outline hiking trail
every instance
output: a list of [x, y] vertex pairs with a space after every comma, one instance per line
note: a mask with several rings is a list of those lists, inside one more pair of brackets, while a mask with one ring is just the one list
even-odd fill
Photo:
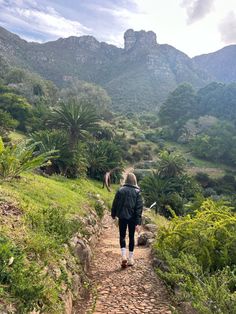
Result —
[[171, 301], [166, 287], [156, 275], [151, 263], [151, 255], [150, 248], [146, 247], [135, 247], [134, 253], [135, 263], [134, 267], [129, 267], [125, 269], [121, 269], [120, 263], [121, 259], [119, 244], [118, 229], [115, 225], [110, 216], [106, 215], [104, 219], [104, 230], [94, 251], [94, 257], [92, 262], [90, 275], [93, 285], [97, 289], [95, 294], [96, 298], [91, 299], [88, 304], [86, 314], [90, 313], [99, 314], [137, 314], [145, 313], [156, 314], [171, 314], [174, 307], [171, 307]]

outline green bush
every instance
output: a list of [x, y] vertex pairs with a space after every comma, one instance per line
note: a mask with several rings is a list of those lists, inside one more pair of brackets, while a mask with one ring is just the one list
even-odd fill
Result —
[[31, 136], [31, 141], [36, 145], [36, 149], [41, 153], [44, 153], [48, 151], [54, 151], [54, 157], [49, 165], [42, 167], [43, 171], [49, 174], [58, 173], [62, 174], [67, 177], [74, 178], [85, 175], [87, 170], [86, 150], [85, 144], [81, 142], [75, 145], [73, 150], [70, 149], [68, 139], [66, 133], [60, 130], [50, 130], [52, 131], [44, 130], [32, 133]]
[[12, 146], [2, 147], [0, 154], [0, 180], [10, 180], [19, 176], [22, 172], [31, 170], [43, 165], [52, 157], [52, 152], [39, 153], [37, 154], [34, 152], [37, 145], [36, 143], [29, 145], [28, 141], [22, 141], [22, 142]]
[[177, 285], [181, 291], [181, 298], [192, 302], [193, 306], [203, 314], [209, 313], [232, 314], [236, 312], [236, 281], [235, 270], [236, 258], [235, 254], [236, 248], [236, 215], [228, 205], [222, 202], [215, 202], [209, 199], [202, 203], [201, 208], [195, 212], [193, 216], [188, 215], [184, 217], [175, 217], [167, 228], [163, 228], [159, 231], [157, 240], [154, 247], [159, 257], [163, 259], [167, 264], [169, 272], [157, 271], [172, 287]]
[[[26, 256], [21, 252], [22, 251], [7, 239], [7, 238], [0, 236], [0, 283], [3, 288], [3, 292], [8, 293], [15, 303], [16, 300], [17, 313], [27, 313], [34, 309], [41, 310], [39, 304], [43, 302], [45, 304], [49, 304], [51, 300], [47, 300], [48, 288], [46, 288], [46, 283], [41, 271], [37, 265], [32, 261], [27, 260]], [[49, 288], [53, 290], [53, 286]], [[1, 291], [0, 294], [1, 297]]]
[[[183, 215], [185, 212], [184, 205], [193, 199], [195, 195], [199, 192], [199, 187], [193, 179], [187, 175], [179, 175], [178, 177], [166, 178], [162, 177], [156, 172], [149, 173], [141, 180], [141, 186], [146, 203], [147, 206], [149, 206], [156, 201], [156, 211], [165, 216], [169, 217], [173, 215], [173, 212], [178, 215]], [[173, 211], [172, 213], [171, 208]]]
[[116, 171], [113, 170], [112, 177], [120, 177], [122, 170], [122, 158], [120, 146], [112, 141], [108, 141], [102, 140], [98, 141], [89, 142], [88, 145], [87, 157], [88, 163], [88, 175], [92, 178], [98, 179], [102, 179], [106, 172], [116, 168]]
[[221, 202], [215, 202], [209, 199], [204, 201], [201, 207], [193, 217], [188, 216], [174, 218], [171, 225], [168, 230], [162, 230], [159, 235], [158, 248], [162, 250], [168, 250], [173, 257], [178, 257], [179, 252], [185, 252], [194, 255], [198, 259], [198, 263], [202, 266], [204, 271], [213, 271], [226, 266], [236, 264], [236, 258], [235, 254], [236, 246], [236, 217], [231, 208]]
[[105, 211], [103, 204], [99, 201], [97, 201], [94, 206], [95, 208], [95, 210], [97, 214], [100, 219], [104, 216], [104, 209]]
[[230, 269], [229, 267], [225, 267], [221, 270], [219, 270], [212, 274], [210, 273], [205, 273], [200, 265], [199, 265], [196, 257], [182, 252], [180, 253], [178, 258], [173, 258], [171, 255], [166, 253], [165, 257], [168, 261], [169, 272], [164, 272], [157, 268], [157, 273], [171, 286], [178, 289], [178, 295], [179, 301], [190, 301], [195, 309], [197, 309], [200, 314], [232, 314], [236, 313], [236, 294], [235, 290], [236, 286], [236, 282], [235, 269]]

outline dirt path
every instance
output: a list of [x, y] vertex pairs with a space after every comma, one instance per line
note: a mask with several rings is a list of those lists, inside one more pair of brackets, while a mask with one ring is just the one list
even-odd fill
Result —
[[91, 303], [86, 313], [105, 314], [115, 314], [122, 313], [127, 314], [140, 313], [163, 314], [171, 314], [170, 298], [163, 283], [157, 278], [151, 265], [150, 248], [138, 247], [135, 248], [135, 266], [121, 269], [120, 264], [120, 252], [118, 240], [118, 230], [108, 215], [105, 219], [105, 228], [98, 245], [97, 245], [91, 270], [91, 278], [94, 284], [97, 288], [97, 298], [95, 306]]

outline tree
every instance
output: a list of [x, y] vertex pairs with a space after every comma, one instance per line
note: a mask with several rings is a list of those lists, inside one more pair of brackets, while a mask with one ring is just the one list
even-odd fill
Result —
[[7, 74], [6, 79], [5, 79], [7, 84], [14, 83], [22, 83], [26, 77], [26, 71], [22, 69], [18, 68], [12, 68]]
[[170, 153], [166, 151], [162, 151], [164, 152], [160, 153], [160, 160], [158, 166], [158, 172], [161, 177], [165, 178], [169, 178], [176, 177], [184, 172], [185, 160], [181, 155], [174, 153]]
[[27, 127], [30, 119], [32, 116], [32, 107], [25, 98], [22, 97], [13, 93], [4, 93], [0, 94], [0, 109], [1, 109], [7, 112], [11, 115], [13, 119], [17, 120], [19, 123], [17, 127], [18, 130], [23, 131], [27, 131]]
[[216, 82], [212, 82], [203, 88], [198, 91], [197, 96], [198, 99], [197, 112], [199, 116], [204, 115], [211, 115], [219, 118], [225, 120], [236, 121], [236, 84], [234, 83], [228, 85], [221, 83]]
[[86, 103], [76, 103], [75, 101], [71, 101], [67, 104], [62, 102], [57, 108], [53, 109], [52, 124], [54, 127], [64, 130], [68, 134], [69, 140], [69, 146], [70, 150], [74, 150], [80, 139], [84, 139], [97, 127], [98, 117], [94, 109], [90, 104]]
[[179, 131], [181, 128], [189, 118], [194, 117], [194, 113], [196, 109], [197, 100], [195, 92], [191, 85], [187, 84], [182, 84], [175, 89], [172, 93], [170, 93], [167, 99], [161, 107], [159, 113], [160, 122], [164, 125], [169, 125], [175, 132], [174, 137], [178, 139]]
[[69, 177], [74, 178], [85, 174], [87, 170], [87, 161], [85, 155], [85, 146], [83, 143], [76, 145], [73, 151], [70, 150], [69, 147], [67, 134], [61, 130], [42, 130], [31, 134], [31, 141], [36, 144], [36, 150], [42, 153], [49, 151], [54, 151], [53, 158], [50, 163], [40, 168], [44, 171], [49, 174], [57, 173]]
[[4, 138], [7, 137], [7, 136], [9, 132], [10, 131], [14, 129], [18, 126], [18, 121], [12, 118], [12, 116], [7, 112], [1, 109], [0, 110], [0, 136]]
[[191, 143], [192, 149], [194, 154], [200, 158], [204, 158], [218, 162], [222, 162], [227, 164], [234, 165], [236, 164], [236, 132], [235, 127], [231, 124], [223, 121], [218, 123], [211, 128], [200, 134], [193, 139]]
[[42, 99], [42, 100], [38, 102], [35, 104], [34, 105], [32, 109], [32, 117], [29, 124], [30, 124], [31, 133], [32, 132], [38, 131], [40, 130], [44, 130], [48, 123], [49, 118], [50, 119], [52, 112], [49, 106], [48, 107], [48, 103]]
[[183, 174], [184, 170], [185, 161], [183, 156], [173, 153], [169, 153], [165, 151], [160, 154], [160, 160], [157, 169], [157, 171], [144, 177], [144, 178], [141, 182], [141, 186], [143, 191], [144, 197], [146, 201], [148, 206], [149, 206], [156, 201], [156, 210], [167, 217], [172, 216], [171, 210], [174, 210], [175, 214], [180, 215], [184, 214], [184, 204], [192, 200], [196, 193], [200, 192], [200, 188], [194, 179], [185, 174]]
[[192, 178], [186, 175], [178, 175], [180, 176], [170, 178], [166, 177], [161, 177], [157, 172], [153, 172], [153, 173], [146, 175], [141, 182], [141, 186], [143, 193], [147, 206], [149, 206], [155, 202], [156, 202], [156, 211], [163, 215], [167, 217], [172, 217], [172, 210], [178, 215], [183, 215], [185, 212], [184, 205], [193, 199], [196, 193], [200, 192], [199, 186], [196, 183]]
[[156, 212], [158, 212], [163, 215], [168, 217], [171, 214], [166, 210], [166, 205], [168, 205], [168, 200], [171, 193], [174, 193], [174, 187], [170, 179], [165, 179], [160, 177], [157, 172], [153, 172], [153, 173], [146, 176], [144, 178], [141, 182], [141, 186], [143, 193], [144, 198], [147, 206], [151, 206], [155, 201], [156, 203]]
[[5, 60], [3, 56], [0, 56], [0, 81], [4, 79], [9, 70], [9, 65], [6, 60]]
[[61, 98], [65, 100], [66, 101], [69, 99], [73, 99], [77, 102], [82, 103], [86, 102], [87, 103], [93, 103], [99, 115], [102, 114], [108, 109], [111, 104], [111, 99], [105, 90], [100, 86], [90, 83], [83, 81], [77, 80], [73, 80], [70, 86], [62, 90], [60, 94]]
[[88, 173], [90, 177], [98, 179], [102, 179], [105, 172], [106, 172], [116, 167], [120, 169], [116, 171], [115, 175], [119, 175], [122, 169], [121, 156], [121, 151], [119, 147], [114, 143], [109, 141], [104, 140], [100, 141], [94, 141], [89, 143], [88, 146], [88, 157], [87, 155], [88, 163]]

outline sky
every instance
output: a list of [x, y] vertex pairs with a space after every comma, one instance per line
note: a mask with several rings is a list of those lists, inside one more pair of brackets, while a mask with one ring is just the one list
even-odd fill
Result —
[[225, 46], [236, 43], [236, 0], [76, 0], [0, 0], [0, 25], [8, 30], [17, 34], [28, 41], [44, 42], [73, 36], [91, 35], [100, 40], [123, 48], [123, 34], [128, 29], [152, 31], [156, 32], [158, 44], [169, 44], [184, 52], [191, 57], [198, 55], [215, 51]]

